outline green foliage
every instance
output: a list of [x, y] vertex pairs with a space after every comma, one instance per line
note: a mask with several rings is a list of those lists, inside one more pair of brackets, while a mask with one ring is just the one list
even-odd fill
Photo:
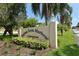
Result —
[[3, 55], [7, 55], [8, 53], [8, 51], [5, 51], [1, 54]]
[[36, 51], [34, 48], [30, 54], [31, 55], [35, 55]]
[[[73, 34], [72, 30], [65, 32], [63, 36], [58, 36], [58, 42], [59, 40], [58, 44], [59, 48], [48, 52], [48, 55], [53, 56], [51, 55], [55, 56], [53, 55], [58, 56], [78, 56], [79, 54], [79, 48], [76, 43], [75, 38]], [[59, 33], [59, 32], [58, 31], [58, 33]]]
[[16, 50], [21, 50], [19, 49], [23, 47], [21, 46], [16, 46]]
[[62, 35], [64, 36], [58, 36], [59, 43], [59, 47], [63, 47], [69, 45], [76, 44], [75, 38], [72, 30], [70, 30], [66, 32]]
[[59, 32], [62, 28], [64, 31], [68, 31], [70, 28], [65, 24], [58, 24], [58, 28], [57, 26], [58, 30]]
[[[72, 10], [71, 6], [67, 3], [45, 3], [41, 4], [37, 3], [36, 4], [34, 3], [30, 4], [32, 5], [32, 9], [35, 15], [40, 15], [42, 19], [44, 16], [45, 18], [45, 22], [47, 26], [47, 23], [51, 17], [53, 13], [54, 17], [55, 16], [59, 13], [60, 15], [61, 16], [63, 15], [64, 11], [64, 9], [66, 9], [70, 12], [69, 13], [67, 12], [64, 14], [66, 15], [70, 13], [70, 16], [72, 12]], [[42, 4], [42, 11], [41, 11], [40, 7]], [[63, 20], [61, 20], [59, 21], [63, 22]], [[60, 19], [62, 18], [60, 17]]]
[[7, 42], [11, 42], [12, 38], [13, 37], [17, 37], [19, 35], [14, 35], [12, 36], [8, 35], [2, 36], [4, 35], [0, 35], [0, 40], [2, 40]]
[[37, 23], [37, 20], [34, 18], [30, 18], [25, 20], [22, 22], [22, 25], [24, 28], [29, 27], [35, 27]]
[[12, 41], [15, 41], [13, 42], [19, 45], [20, 45], [31, 48], [36, 49], [45, 49], [49, 47], [48, 41], [46, 40], [41, 40], [37, 39], [27, 38], [17, 37]]
[[79, 56], [79, 47], [75, 44], [72, 45], [63, 47], [64, 48], [58, 48], [60, 49], [53, 50], [48, 53], [49, 56], [53, 56], [51, 55], [56, 56]]
[[38, 26], [45, 26], [45, 23], [37, 23]]
[[57, 29], [58, 31], [61, 30], [62, 27], [63, 29], [63, 25], [62, 24], [58, 24]]
[[48, 3], [43, 3], [42, 6], [42, 10], [40, 9], [41, 3], [33, 3], [31, 4], [32, 8], [32, 9], [35, 15], [40, 15], [42, 19], [44, 16], [45, 18], [45, 22], [47, 26], [47, 21], [49, 21], [49, 19], [52, 15], [52, 13], [55, 15], [57, 15], [59, 7], [60, 6], [56, 3], [50, 3], [52, 4]]
[[71, 15], [66, 15], [64, 20], [65, 24], [68, 28], [72, 28], [71, 27], [72, 21], [71, 23], [72, 19]]
[[[20, 19], [24, 18], [24, 17], [21, 17], [21, 16], [25, 16], [25, 4], [22, 4], [22, 3], [12, 3], [10, 4], [9, 3], [8, 4], [6, 3], [6, 4], [4, 4], [2, 3], [0, 4], [0, 26], [5, 27], [10, 25], [10, 26], [13, 26], [16, 25], [16, 23], [18, 23], [18, 20], [20, 21]], [[21, 13], [21, 16], [20, 16]], [[20, 19], [17, 18], [20, 18]], [[4, 12], [4, 11], [6, 11]], [[20, 16], [20, 17], [19, 16]], [[16, 20], [17, 19], [17, 20]]]

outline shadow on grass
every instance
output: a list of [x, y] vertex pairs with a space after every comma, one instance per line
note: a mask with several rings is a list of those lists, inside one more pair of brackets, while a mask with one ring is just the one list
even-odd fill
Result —
[[64, 47], [57, 49], [47, 54], [50, 56], [79, 56], [79, 47], [75, 44], [70, 44], [72, 45], [68, 45]]

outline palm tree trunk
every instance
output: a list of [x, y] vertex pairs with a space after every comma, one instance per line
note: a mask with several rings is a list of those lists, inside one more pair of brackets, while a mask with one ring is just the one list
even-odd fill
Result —
[[61, 36], [63, 36], [63, 29], [61, 27]]
[[46, 3], [46, 16], [45, 23], [47, 27], [48, 24], [48, 3]]
[[[60, 22], [63, 26], [64, 20], [64, 16], [62, 14], [60, 17]], [[60, 31], [62, 36], [63, 36], [63, 29], [62, 27]]]

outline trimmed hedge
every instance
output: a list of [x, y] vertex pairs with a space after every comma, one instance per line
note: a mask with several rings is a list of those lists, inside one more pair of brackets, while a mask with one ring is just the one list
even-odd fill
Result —
[[36, 49], [45, 49], [49, 47], [49, 43], [48, 40], [42, 40], [30, 38], [27, 38], [17, 37], [12, 41], [18, 45], [21, 45], [25, 47]]

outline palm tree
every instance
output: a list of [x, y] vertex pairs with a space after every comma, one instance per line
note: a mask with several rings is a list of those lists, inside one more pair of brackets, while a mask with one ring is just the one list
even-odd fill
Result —
[[[41, 16], [41, 18], [44, 16], [45, 17], [45, 22], [47, 26], [47, 23], [50, 20], [50, 18], [52, 16], [52, 14], [55, 16], [59, 13], [60, 14], [60, 22], [63, 25], [65, 23], [65, 20], [67, 21], [66, 19], [68, 18], [66, 16], [69, 16], [70, 15], [71, 16], [71, 13], [72, 13], [72, 8], [69, 5], [68, 3], [43, 3], [43, 4], [40, 4], [40, 3], [34, 3], [32, 4], [32, 8], [35, 15], [40, 15]], [[42, 11], [40, 11], [40, 5], [42, 5]], [[61, 28], [61, 33], [63, 35], [63, 29]], [[65, 18], [66, 18], [66, 19]]]
[[[65, 3], [61, 3], [63, 4], [60, 4], [60, 12], [59, 10], [60, 14], [60, 22], [63, 26], [64, 22], [66, 25], [70, 25], [71, 23], [70, 24], [71, 20], [71, 18], [72, 8], [68, 5], [70, 4]], [[63, 28], [61, 28], [61, 35], [63, 35]]]
[[67, 15], [65, 18], [65, 24], [69, 27], [67, 28], [71, 28], [71, 27], [72, 21], [71, 23], [72, 19], [71, 15]]
[[[38, 13], [41, 17], [42, 19], [44, 15], [45, 19], [45, 22], [47, 26], [47, 21], [49, 21], [51, 16], [52, 16], [53, 13], [54, 15], [55, 16], [58, 12], [59, 6], [58, 5], [60, 4], [54, 3], [49, 3], [51, 4], [45, 3], [41, 4], [37, 3], [32, 3], [32, 8], [35, 15], [38, 15]], [[41, 12], [40, 7], [42, 4], [42, 10]]]

